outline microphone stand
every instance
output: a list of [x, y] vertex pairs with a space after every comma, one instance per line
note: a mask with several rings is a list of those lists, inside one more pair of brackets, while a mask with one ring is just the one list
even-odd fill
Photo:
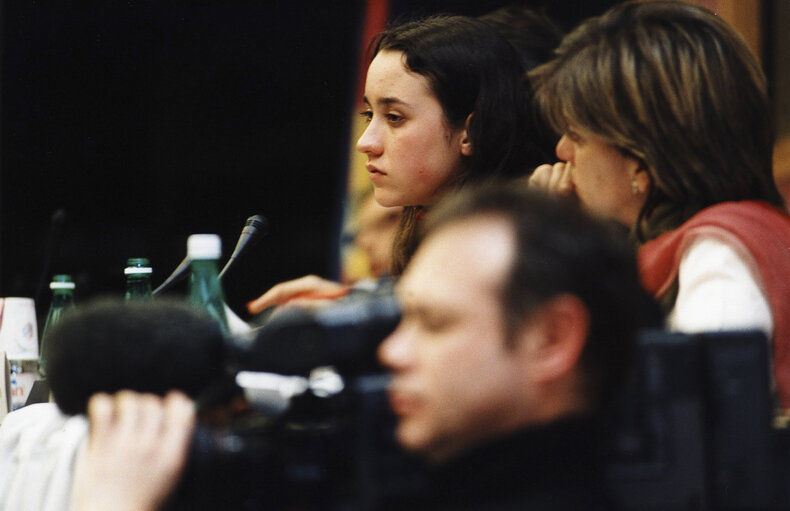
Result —
[[[261, 237], [267, 233], [268, 229], [268, 221], [262, 215], [255, 215], [248, 218], [233, 252], [224, 267], [218, 275], [220, 280], [229, 269], [238, 257], [250, 247], [259, 241]], [[175, 269], [162, 284], [151, 293], [155, 296], [165, 291], [182, 280], [187, 276], [190, 262], [188, 258], [184, 258]]]

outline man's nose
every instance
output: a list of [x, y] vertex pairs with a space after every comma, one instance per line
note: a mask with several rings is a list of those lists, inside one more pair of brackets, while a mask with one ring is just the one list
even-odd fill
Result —
[[411, 364], [412, 356], [411, 344], [407, 330], [402, 323], [398, 328], [380, 344], [377, 353], [379, 361], [386, 367], [392, 370], [396, 371], [405, 369]]

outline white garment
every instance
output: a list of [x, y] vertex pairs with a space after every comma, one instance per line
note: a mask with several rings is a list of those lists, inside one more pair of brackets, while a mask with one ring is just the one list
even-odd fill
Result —
[[730, 244], [718, 238], [703, 235], [693, 241], [684, 252], [679, 267], [677, 301], [668, 318], [668, 326], [671, 330], [692, 333], [707, 331], [753, 329], [760, 329], [771, 339], [773, 332], [773, 318], [761, 277], [753, 265], [749, 264], [749, 254], [742, 254]]
[[64, 416], [54, 403], [39, 403], [24, 407], [8, 414], [0, 426], [0, 511], [65, 511], [69, 509], [73, 469], [78, 448], [87, 436], [89, 424], [84, 416]]

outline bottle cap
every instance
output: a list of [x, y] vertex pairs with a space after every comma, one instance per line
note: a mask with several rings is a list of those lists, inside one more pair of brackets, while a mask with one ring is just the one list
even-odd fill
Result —
[[124, 270], [124, 274], [127, 275], [152, 274], [152, 269], [149, 260], [146, 258], [128, 258], [127, 261], [127, 265]]
[[49, 287], [53, 290], [56, 289], [75, 289], [75, 284], [76, 283], [72, 282], [71, 275], [65, 274], [58, 274], [53, 276], [52, 280]]
[[124, 269], [124, 275], [135, 275], [148, 274], [152, 274], [152, 267], [143, 267], [129, 266]]
[[190, 260], [197, 259], [219, 259], [221, 252], [221, 240], [219, 236], [215, 234], [192, 234], [187, 241], [187, 256]]

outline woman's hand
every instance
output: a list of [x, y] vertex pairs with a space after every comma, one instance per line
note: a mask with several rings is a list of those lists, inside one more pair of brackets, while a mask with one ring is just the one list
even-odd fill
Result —
[[277, 284], [261, 296], [247, 304], [248, 313], [257, 314], [272, 306], [290, 304], [304, 306], [314, 306], [346, 295], [351, 287], [311, 275]]
[[190, 442], [195, 424], [195, 412], [193, 403], [185, 394], [173, 391], [163, 398], [150, 394], [141, 394], [130, 391], [121, 391], [114, 395], [95, 394], [88, 403], [88, 415], [90, 422], [90, 435], [83, 456], [79, 461], [74, 484], [74, 508], [79, 511], [120, 510], [153, 511], [159, 509], [179, 481], [186, 462]]
[[571, 178], [572, 164], [568, 162], [559, 162], [552, 165], [546, 164], [538, 166], [533, 172], [529, 179], [529, 187], [542, 190], [549, 194], [572, 198], [576, 196], [574, 184]]

